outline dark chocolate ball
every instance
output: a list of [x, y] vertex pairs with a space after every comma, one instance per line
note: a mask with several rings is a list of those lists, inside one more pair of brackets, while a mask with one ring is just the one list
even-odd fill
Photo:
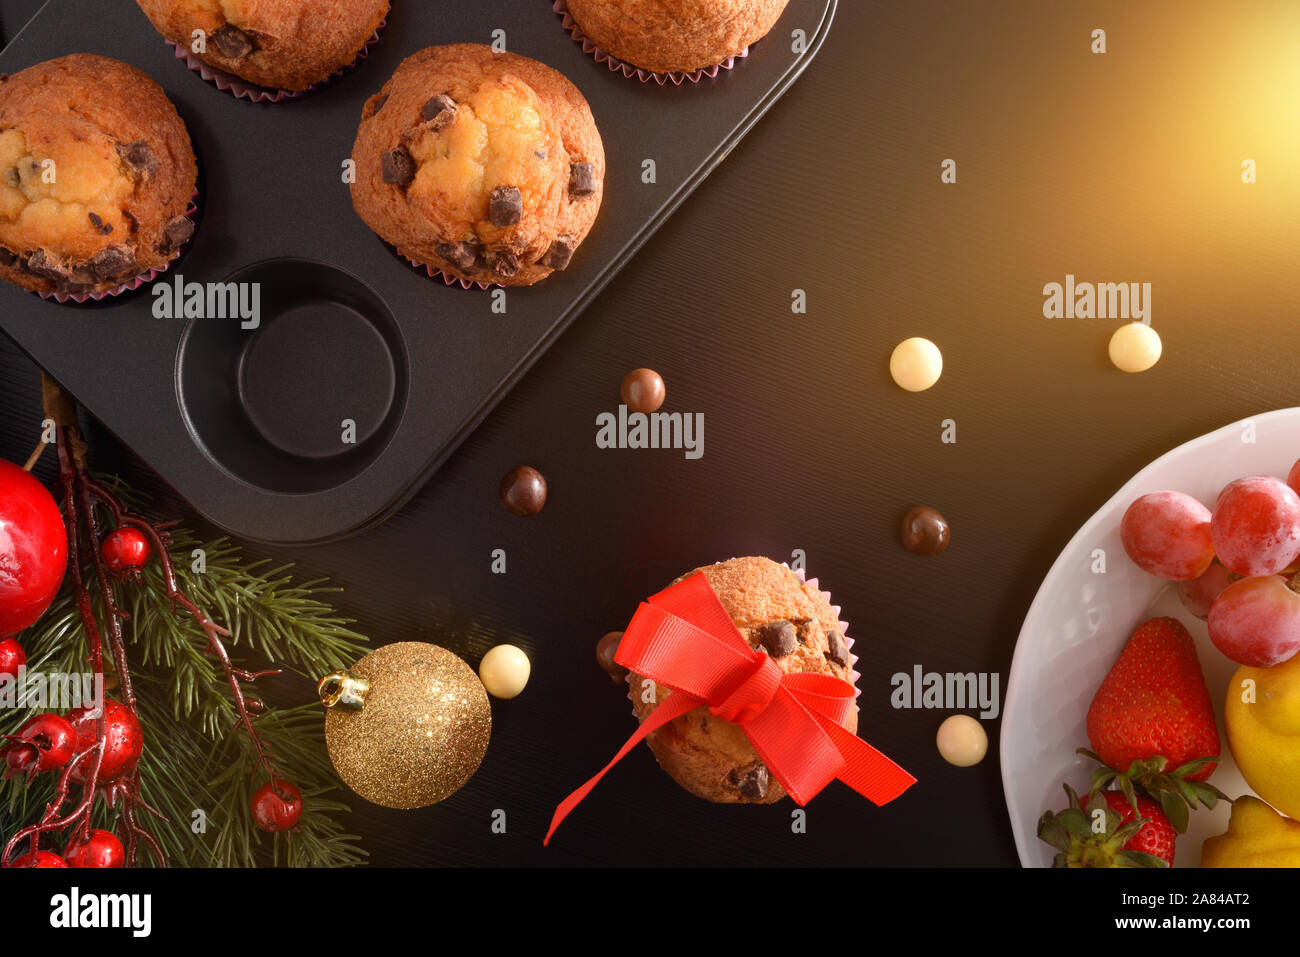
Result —
[[623, 635], [622, 630], [606, 633], [599, 641], [596, 648], [596, 655], [599, 665], [616, 683], [623, 681], [628, 673], [627, 669], [618, 664], [614, 659]]
[[666, 386], [661, 376], [653, 370], [646, 368], [638, 368], [629, 373], [622, 382], [620, 393], [623, 402], [631, 412], [651, 413], [661, 408], [666, 396]]
[[950, 528], [945, 518], [936, 510], [927, 506], [917, 506], [908, 511], [903, 520], [901, 534], [902, 544], [910, 551], [918, 555], [929, 556], [937, 555], [945, 550], [950, 541]]
[[533, 516], [542, 510], [547, 498], [547, 484], [542, 474], [530, 466], [519, 466], [505, 475], [501, 482], [499, 489], [500, 500], [505, 508], [512, 513], [519, 516]]

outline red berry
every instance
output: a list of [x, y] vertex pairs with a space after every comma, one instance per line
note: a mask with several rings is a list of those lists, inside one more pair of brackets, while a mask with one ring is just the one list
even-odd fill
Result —
[[251, 807], [254, 820], [259, 829], [271, 832], [288, 830], [297, 824], [303, 811], [303, 798], [295, 786], [283, 781], [272, 781], [260, 788], [253, 797]]
[[1188, 495], [1174, 491], [1159, 491], [1141, 496], [1128, 507], [1121, 521], [1121, 539], [1128, 556], [1143, 570], [1169, 580], [1195, 580], [1206, 571], [1215, 556], [1211, 535], [1211, 512], [1200, 502]]
[[148, 538], [137, 528], [130, 526], [121, 526], [104, 539], [101, 546], [101, 554], [105, 563], [117, 578], [123, 578], [139, 572], [150, 559], [152, 550]]
[[46, 851], [38, 851], [13, 860], [8, 866], [12, 868], [67, 868], [69, 864], [56, 854]]
[[6, 736], [11, 743], [0, 751], [11, 769], [10, 774], [23, 771], [34, 774], [62, 767], [71, 759], [75, 752], [77, 740], [77, 732], [68, 720], [56, 714], [42, 714], [31, 717], [14, 736]]
[[[105, 744], [98, 777], [100, 782], [105, 782], [133, 770], [143, 750], [143, 734], [139, 723], [134, 714], [122, 704], [113, 700], [105, 700], [104, 714], [107, 725]], [[77, 732], [78, 738], [76, 747], [79, 752], [91, 747], [98, 739], [98, 718], [90, 715], [88, 705], [69, 712], [67, 718]], [[94, 755], [89, 755], [77, 763], [71, 774], [73, 781], [84, 783], [93, 767]]]
[[26, 654], [21, 645], [13, 638], [0, 639], [0, 677], [17, 678], [19, 668], [26, 664]]
[[101, 869], [120, 868], [124, 866], [125, 858], [124, 848], [119, 839], [112, 833], [104, 830], [94, 829], [86, 840], [79, 842], [75, 836], [64, 852], [64, 859], [70, 868], [92, 868]]
[[1172, 867], [1175, 851], [1176, 831], [1160, 807], [1155, 802], [1138, 795], [1136, 812], [1123, 794], [1117, 791], [1105, 791], [1097, 796], [1104, 799], [1107, 806], [1120, 817], [1120, 827], [1140, 817], [1146, 818], [1150, 821], [1140, 829], [1137, 834], [1124, 845], [1125, 849], [1151, 854], [1166, 861]]
[[52, 496], [37, 479], [15, 464], [0, 459], [0, 637], [11, 637], [31, 625], [41, 616], [57, 594], [66, 570], [68, 541], [62, 517]]
[[1082, 868], [1157, 867], [1173, 866], [1176, 830], [1159, 805], [1145, 797], [1136, 796], [1137, 812], [1120, 791], [1105, 791], [1089, 796], [1082, 803], [1076, 792], [1067, 784], [1064, 788], [1069, 798], [1069, 808], [1059, 813], [1047, 812], [1038, 820], [1037, 837], [1059, 850], [1053, 861], [1053, 867]]
[[1221, 493], [1214, 509], [1211, 528], [1214, 548], [1220, 562], [1240, 576], [1264, 576], [1276, 574], [1287, 568], [1300, 554], [1300, 496], [1280, 480], [1270, 476], [1249, 476], [1232, 481]]

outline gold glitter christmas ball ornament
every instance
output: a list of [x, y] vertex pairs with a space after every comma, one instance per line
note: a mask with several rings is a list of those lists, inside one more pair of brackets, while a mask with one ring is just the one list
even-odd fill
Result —
[[319, 693], [326, 708], [325, 733], [329, 755], [342, 781], [365, 800], [388, 808], [411, 809], [435, 804], [459, 790], [477, 770], [486, 751], [491, 731], [491, 710], [484, 686], [471, 668], [451, 651], [428, 643], [406, 642], [387, 645], [367, 655], [346, 671], [333, 673], [320, 680]]

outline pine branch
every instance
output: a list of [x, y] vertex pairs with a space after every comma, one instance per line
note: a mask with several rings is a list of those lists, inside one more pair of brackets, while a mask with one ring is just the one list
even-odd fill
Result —
[[[209, 652], [209, 635], [193, 617], [172, 607], [158, 562], [147, 565], [140, 584], [116, 586], [116, 602], [126, 614], [121, 640], [133, 663], [132, 678], [146, 743], [139, 767], [140, 799], [166, 817], [148, 824], [166, 857], [182, 866], [349, 866], [364, 863], [365, 853], [335, 819], [349, 808], [331, 797], [340, 787], [324, 746], [322, 715], [317, 701], [286, 709], [271, 709], [255, 717], [257, 735], [274, 759], [277, 777], [293, 782], [304, 796], [304, 812], [293, 832], [265, 835], [251, 822], [251, 796], [267, 779], [252, 741], [235, 723], [240, 718], [220, 663]], [[204, 543], [182, 527], [168, 528], [172, 562], [178, 587], [231, 634], [224, 641], [238, 670], [253, 671], [249, 659], [281, 665], [308, 679], [349, 665], [367, 651], [365, 640], [325, 599], [341, 590], [317, 581], [294, 583], [290, 566], [244, 560], [238, 547], [225, 539]], [[89, 651], [82, 614], [70, 589], [66, 589], [38, 623], [21, 637], [28, 652], [29, 686], [37, 674], [84, 674]], [[0, 783], [0, 834], [10, 834], [40, 818], [55, 789], [55, 776], [45, 773], [29, 783], [19, 777]], [[20, 707], [0, 712], [0, 733], [12, 732], [32, 715], [48, 709], [19, 701]], [[99, 479], [133, 510], [140, 508], [139, 496], [117, 479]], [[115, 814], [99, 799], [92, 809], [92, 826], [111, 829]], [[103, 599], [92, 593], [90, 603], [97, 620], [104, 620]], [[250, 714], [264, 707], [260, 698], [250, 698]], [[116, 679], [106, 655], [108, 684]], [[196, 821], [206, 821], [206, 831], [197, 834]]]

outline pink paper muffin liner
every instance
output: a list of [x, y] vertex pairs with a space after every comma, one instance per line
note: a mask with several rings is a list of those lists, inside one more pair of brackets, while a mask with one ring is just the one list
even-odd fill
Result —
[[[841, 634], [849, 651], [851, 678], [854, 689], [855, 698], [860, 697], [862, 691], [858, 686], [858, 681], [861, 676], [855, 667], [859, 659], [852, 651], [854, 644], [854, 640], [848, 633], [849, 622], [839, 619], [841, 612], [841, 606], [834, 604], [830, 592], [820, 589], [818, 578], [807, 579], [804, 569], [796, 569], [794, 572], [806, 589], [814, 589], [825, 599], [830, 606], [837, 619]], [[787, 563], [782, 563], [784, 567], [789, 567]]]
[[184, 62], [189, 69], [199, 74], [201, 78], [237, 98], [244, 98], [255, 103], [278, 103], [288, 100], [295, 100], [317, 91], [338, 80], [354, 69], [357, 63], [367, 57], [372, 47], [378, 42], [387, 23], [386, 19], [381, 21], [370, 38], [360, 50], [354, 60], [326, 78], [313, 84], [303, 91], [292, 91], [259, 86], [208, 64], [192, 54], [188, 48], [171, 40], [164, 41], [174, 50], [176, 58]]
[[431, 279], [438, 279], [448, 286], [458, 285], [465, 290], [475, 289], [480, 291], [492, 288], [505, 288], [498, 284], [467, 280], [450, 274], [432, 265], [415, 260], [406, 254], [399, 248], [395, 248], [396, 254], [416, 269], [423, 272]]
[[[163, 266], [151, 269], [145, 273], [139, 274], [121, 285], [110, 290], [81, 293], [70, 293], [46, 291], [35, 291], [41, 298], [62, 304], [71, 303], [82, 304], [89, 301], [97, 302], [135, 290], [153, 281], [159, 276], [167, 272], [170, 268], [182, 255], [192, 240], [192, 237], [181, 245]], [[184, 215], [197, 226], [196, 216], [199, 210], [199, 192], [196, 187]]]
[[601, 48], [585, 35], [568, 11], [566, 0], [554, 0], [553, 10], [563, 18], [563, 26], [580, 45], [585, 53], [592, 56], [598, 63], [605, 64], [611, 72], [621, 72], [625, 77], [645, 83], [652, 81], [662, 86], [670, 82], [678, 86], [685, 82], [698, 83], [705, 78], [716, 78], [720, 70], [732, 70], [737, 59], [743, 59], [749, 55], [749, 47], [719, 64], [687, 73], [680, 72], [658, 73], [640, 68], [624, 62]]

